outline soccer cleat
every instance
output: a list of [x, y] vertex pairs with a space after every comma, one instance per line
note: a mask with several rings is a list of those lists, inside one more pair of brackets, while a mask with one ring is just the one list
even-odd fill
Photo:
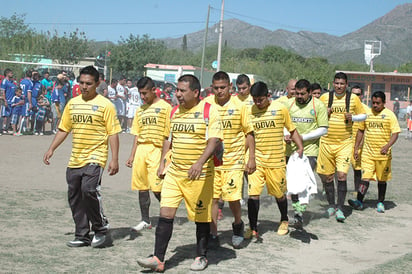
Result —
[[383, 213], [385, 212], [385, 208], [383, 202], [379, 202], [377, 205], [377, 212], [379, 213]]
[[251, 230], [253, 229], [249, 228], [245, 231], [244, 235], [244, 239], [250, 239], [254, 238], [258, 239], [259, 237], [259, 235], [257, 231], [255, 230]]
[[137, 259], [137, 263], [142, 267], [146, 268], [150, 268], [153, 271], [159, 272], [163, 272], [164, 270], [164, 265], [165, 263], [160, 261], [158, 258], [158, 257], [152, 255], [147, 258]]
[[34, 135], [38, 136], [39, 134], [39, 132], [35, 132]]
[[277, 234], [282, 236], [288, 234], [289, 230], [288, 229], [289, 224], [288, 221], [281, 221], [281, 222], [278, 228], [277, 233]]
[[42, 132], [40, 132], [40, 136], [43, 136], [45, 134]]
[[356, 199], [349, 199], [348, 202], [350, 206], [356, 210], [363, 210], [364, 207], [362, 202]]
[[89, 243], [81, 240], [75, 239], [73, 240], [68, 242], [65, 244], [69, 247], [81, 247], [88, 246], [91, 244]]
[[148, 223], [144, 221], [141, 221], [139, 224], [133, 227], [131, 227], [131, 229], [138, 232], [143, 230], [146, 229], [151, 229], [152, 227], [151, 223]]
[[203, 256], [199, 256], [201, 257], [196, 257], [193, 263], [191, 264], [190, 269], [190, 270], [195, 271], [201, 271], [208, 267], [208, 260]]
[[298, 214], [295, 214], [294, 219], [294, 224], [293, 222], [294, 228], [301, 230], [303, 227], [303, 219], [302, 215]]
[[336, 209], [332, 207], [328, 208], [326, 212], [326, 216], [329, 218], [335, 215]]
[[91, 246], [94, 248], [103, 247], [103, 246], [105, 243], [106, 239], [106, 235], [102, 234], [95, 234], [91, 243]]
[[338, 222], [342, 222], [346, 219], [343, 212], [341, 211], [343, 210], [337, 209], [335, 215], [336, 219]]

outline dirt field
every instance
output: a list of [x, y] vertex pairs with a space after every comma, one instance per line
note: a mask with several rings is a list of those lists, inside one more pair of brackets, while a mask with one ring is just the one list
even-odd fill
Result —
[[[112, 247], [101, 249], [66, 247], [66, 242], [73, 239], [74, 227], [67, 201], [65, 177], [65, 169], [69, 158], [71, 143], [69, 139], [57, 150], [48, 167], [42, 163], [42, 157], [54, 136], [0, 136], [1, 165], [0, 180], [0, 229], [2, 237], [0, 244], [1, 273], [42, 273], [49, 272], [126, 273], [143, 271], [136, 263], [137, 257], [150, 255], [153, 251], [155, 229], [133, 234], [129, 229], [141, 219], [136, 194], [130, 190], [131, 170], [124, 165], [131, 147], [132, 137], [126, 134], [121, 134], [120, 171], [115, 177], [104, 176], [102, 186], [104, 208], [111, 224]], [[274, 199], [265, 195], [262, 199], [259, 228], [263, 239], [261, 243], [251, 242], [243, 249], [235, 250], [230, 246], [232, 220], [227, 205], [224, 210], [225, 217], [219, 224], [221, 248], [209, 251], [209, 266], [206, 273], [278, 273], [282, 272], [297, 273], [410, 273], [412, 265], [412, 219], [411, 182], [412, 172], [408, 165], [412, 162], [412, 142], [401, 136], [394, 148], [393, 179], [388, 185], [386, 211], [383, 215], [376, 212], [377, 187], [372, 183], [366, 202], [367, 208], [361, 212], [346, 207], [347, 220], [343, 224], [323, 217], [327, 202], [320, 195], [311, 202], [305, 220], [305, 229], [302, 233], [291, 229], [287, 236], [277, 236], [276, 231], [280, 216]], [[195, 225], [187, 221], [183, 204], [178, 212], [174, 227], [174, 231], [166, 256], [167, 273], [187, 273], [195, 253]], [[152, 196], [152, 222], [156, 223], [159, 210], [158, 202]], [[349, 191], [353, 190], [352, 171], [348, 181]], [[243, 219], [247, 224], [247, 213], [244, 207]], [[348, 198], [352, 198], [352, 194], [348, 193]]]

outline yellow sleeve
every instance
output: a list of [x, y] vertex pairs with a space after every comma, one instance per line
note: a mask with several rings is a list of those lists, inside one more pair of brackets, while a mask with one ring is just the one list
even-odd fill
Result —
[[392, 135], [394, 133], [400, 133], [401, 131], [398, 121], [396, 117], [392, 112], [390, 118], [391, 127], [391, 131]]
[[253, 131], [253, 126], [252, 122], [248, 113], [248, 107], [244, 104], [242, 104], [241, 109], [241, 124], [245, 135]]
[[292, 123], [289, 111], [285, 108], [282, 108], [281, 111], [282, 111], [284, 115], [284, 119], [285, 119], [284, 121], [285, 125], [284, 125], [289, 132], [291, 132], [296, 129], [295, 125]]
[[356, 114], [364, 114], [365, 112], [365, 110], [360, 100], [357, 96], [354, 96], [355, 109], [354, 112]]
[[163, 136], [167, 138], [170, 136], [171, 126], [171, 117], [170, 119], [172, 107], [169, 105], [166, 110], [165, 116], [166, 115], [165, 119], [165, 123], [164, 132]]
[[140, 115], [139, 117], [140, 110], [140, 106], [136, 111], [133, 120], [132, 127], [130, 131], [131, 134], [135, 135], [139, 135], [140, 131], [141, 133], [141, 128], [139, 126]]
[[70, 132], [72, 128], [72, 123], [70, 115], [71, 106], [71, 102], [69, 101], [64, 110], [58, 128], [66, 132]]
[[118, 133], [121, 132], [121, 128], [119, 120], [118, 120], [116, 111], [115, 107], [112, 103], [108, 103], [105, 108], [103, 116], [104, 118], [106, 129], [108, 135], [113, 135]]

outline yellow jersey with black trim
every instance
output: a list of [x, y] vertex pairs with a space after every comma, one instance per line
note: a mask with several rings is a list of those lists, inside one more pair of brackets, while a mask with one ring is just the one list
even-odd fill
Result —
[[[171, 118], [170, 138], [172, 143], [171, 165], [168, 171], [175, 176], [187, 177], [190, 168], [202, 155], [207, 145], [207, 140], [210, 138], [218, 138], [223, 140], [223, 133], [221, 127], [221, 120], [218, 112], [215, 107], [216, 106], [211, 105], [209, 111], [209, 119], [207, 127], [204, 118], [204, 111], [205, 101], [203, 100], [191, 109], [186, 109], [180, 105]], [[208, 176], [213, 176], [214, 165], [212, 156], [203, 166], [201, 177]]]
[[[310, 101], [306, 104], [302, 105], [297, 103], [295, 98], [291, 98], [285, 103], [287, 108], [289, 111], [292, 121], [296, 128], [299, 134], [306, 134], [318, 128], [323, 127], [328, 128], [328, 117], [327, 110], [325, 106], [321, 101], [316, 98], [312, 97]], [[319, 142], [320, 138], [316, 139], [307, 140], [303, 142], [304, 150], [304, 154], [307, 156], [318, 156], [319, 148]], [[286, 155], [290, 156], [297, 148], [294, 142], [286, 145]]]
[[224, 106], [220, 106], [216, 101], [215, 96], [213, 101], [209, 99], [208, 102], [218, 110], [222, 123], [224, 144], [223, 165], [215, 168], [218, 170], [243, 170], [245, 163], [245, 135], [253, 131], [253, 127], [249, 118], [248, 107], [233, 96], [231, 96], [228, 102]]
[[[329, 126], [327, 135], [321, 137], [322, 142], [330, 144], [338, 144], [345, 141], [350, 141], [352, 137], [352, 123], [348, 123], [345, 118], [346, 108], [346, 91], [342, 96], [338, 97], [334, 91], [334, 95], [333, 102], [331, 108], [332, 111], [329, 118]], [[364, 114], [365, 111], [359, 98], [351, 95], [350, 100], [349, 108], [349, 112], [353, 115]], [[324, 103], [327, 108], [328, 105], [329, 97], [329, 93], [325, 93], [319, 98]]]
[[238, 94], [234, 96], [239, 102], [244, 103], [247, 107], [251, 108], [254, 104], [253, 98], [249, 93], [247, 97], [246, 95], [245, 97]]
[[165, 139], [169, 136], [170, 130], [170, 120], [171, 106], [167, 102], [163, 100], [159, 100], [159, 101], [150, 105], [145, 104], [139, 107], [136, 111], [131, 130], [131, 134], [138, 136], [138, 144], [152, 144], [157, 147], [161, 148]]
[[[352, 129], [352, 138], [353, 146], [355, 146], [356, 141], [356, 137], [360, 124], [361, 123], [363, 123], [363, 120], [362, 122], [353, 122]], [[362, 106], [367, 114], [370, 109], [366, 104], [362, 103]]]
[[88, 101], [83, 100], [81, 95], [73, 98], [68, 102], [63, 113], [59, 126], [60, 129], [66, 132], [72, 132], [73, 137], [72, 142], [72, 151], [68, 166], [71, 168], [77, 168], [82, 167], [90, 163], [96, 163], [105, 168], [108, 156], [108, 136], [121, 132], [120, 124], [116, 114], [116, 109], [112, 102], [103, 96], [98, 94], [96, 97]]
[[381, 112], [377, 113], [370, 109], [368, 110], [367, 115], [367, 119], [359, 124], [359, 129], [364, 130], [364, 142], [362, 154], [362, 157], [365, 157], [376, 160], [385, 160], [391, 157], [391, 148], [385, 156], [380, 153], [382, 147], [386, 145], [389, 141], [392, 134], [401, 132], [398, 121], [395, 115], [390, 109], [384, 108]]
[[279, 103], [276, 101], [271, 101], [269, 106], [264, 109], [258, 109], [255, 104], [250, 110], [251, 119], [254, 130], [256, 148], [255, 152], [256, 156], [256, 164], [263, 167], [270, 168], [278, 168], [285, 167], [285, 157], [283, 141], [284, 132], [283, 130], [284, 126], [290, 132], [295, 130], [295, 126], [292, 122], [288, 111], [284, 105]]

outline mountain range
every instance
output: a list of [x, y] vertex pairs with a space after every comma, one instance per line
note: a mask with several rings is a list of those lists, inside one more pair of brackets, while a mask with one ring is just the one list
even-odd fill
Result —
[[[293, 51], [305, 57], [313, 57], [318, 56], [326, 58], [332, 63], [352, 62], [357, 63], [364, 63], [364, 40], [377, 40], [382, 41], [382, 55], [375, 58], [375, 63], [389, 64], [397, 66], [412, 61], [412, 3], [396, 6], [392, 11], [357, 30], [342, 36], [336, 36], [323, 33], [305, 31], [293, 32], [281, 29], [273, 31], [257, 26], [252, 25], [237, 19], [224, 20], [224, 27], [223, 38], [225, 45], [235, 48], [243, 49], [246, 48], [264, 48], [265, 46], [274, 45]], [[202, 48], [204, 37], [204, 29], [197, 32], [186, 34], [188, 50], [197, 51]], [[214, 30], [219, 28], [217, 24], [209, 28], [207, 40], [209, 45], [218, 44], [218, 33]], [[168, 48], [181, 48], [183, 37], [178, 38], [169, 38], [161, 39]]]

